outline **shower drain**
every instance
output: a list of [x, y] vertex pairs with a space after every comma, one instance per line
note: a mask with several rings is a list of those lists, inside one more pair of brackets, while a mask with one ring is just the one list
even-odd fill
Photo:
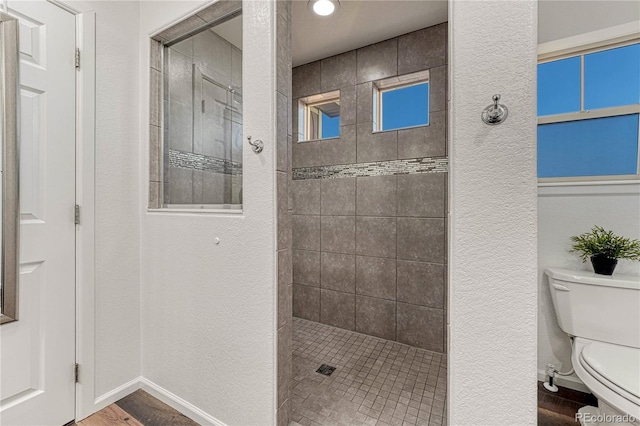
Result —
[[316, 371], [316, 372], [324, 375], [329, 376], [336, 370], [336, 367], [331, 366], [324, 364], [322, 364]]

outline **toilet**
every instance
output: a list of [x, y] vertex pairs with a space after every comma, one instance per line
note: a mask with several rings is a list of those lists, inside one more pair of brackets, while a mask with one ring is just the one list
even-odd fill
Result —
[[578, 417], [582, 425], [640, 425], [640, 277], [617, 275], [611, 276], [597, 275], [592, 272], [550, 268], [545, 270], [559, 326], [566, 333], [573, 338], [572, 361], [576, 374], [598, 399], [598, 407], [584, 407], [579, 410]]

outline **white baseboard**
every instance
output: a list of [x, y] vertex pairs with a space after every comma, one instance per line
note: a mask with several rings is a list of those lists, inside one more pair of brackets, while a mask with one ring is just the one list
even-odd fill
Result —
[[94, 413], [109, 405], [130, 394], [141, 388], [141, 377], [138, 377], [102, 395], [95, 399], [94, 404]]
[[[587, 393], [592, 393], [580, 379], [573, 375], [571, 376], [555, 376], [555, 384], [560, 387], [563, 387]], [[538, 371], [538, 380], [544, 382], [546, 379], [546, 372], [543, 368]]]
[[94, 413], [130, 394], [139, 389], [144, 390], [159, 400], [170, 406], [199, 424], [203, 425], [222, 426], [227, 426], [227, 425], [183, 399], [153, 382], [141, 376], [140, 376], [98, 397], [94, 402]]
[[227, 426], [227, 425], [200, 409], [183, 399], [153, 382], [143, 377], [140, 377], [140, 388], [144, 390], [156, 398], [175, 409], [196, 422], [202, 425], [223, 426]]

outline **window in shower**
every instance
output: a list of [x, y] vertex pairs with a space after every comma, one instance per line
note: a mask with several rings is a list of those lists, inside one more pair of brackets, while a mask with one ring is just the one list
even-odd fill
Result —
[[308, 141], [335, 138], [340, 136], [340, 91], [334, 91], [302, 98], [299, 102], [299, 132], [298, 141]]
[[541, 61], [538, 66], [538, 178], [603, 177], [618, 178], [622, 175], [638, 176], [640, 110], [640, 44], [637, 40], [612, 46], [607, 45]]
[[373, 103], [374, 116], [373, 131], [383, 131], [429, 125], [429, 70], [419, 72], [391, 78], [379, 81], [374, 84]]
[[163, 50], [163, 133], [163, 206], [177, 208], [240, 209], [242, 205], [242, 158], [243, 108], [242, 73], [242, 20], [239, 10], [234, 16], [187, 37], [165, 44]]

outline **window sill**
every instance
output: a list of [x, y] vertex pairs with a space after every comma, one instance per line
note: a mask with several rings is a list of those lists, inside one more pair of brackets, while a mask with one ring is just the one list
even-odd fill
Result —
[[205, 206], [194, 205], [193, 207], [177, 207], [155, 208], [147, 208], [147, 213], [152, 214], [160, 214], [164, 215], [175, 214], [177, 215], [182, 214], [206, 214], [220, 216], [228, 215], [236, 217], [244, 214], [244, 211], [242, 207], [238, 208], [216, 208]]
[[584, 176], [566, 177], [544, 178], [538, 178], [538, 186], [548, 186], [571, 185], [577, 186], [584, 185], [602, 185], [625, 184], [640, 182], [640, 174], [632, 174], [628, 175], [620, 175], [598, 176]]
[[298, 140], [297, 143], [319, 142], [326, 141], [336, 140], [340, 139], [340, 136], [336, 136], [338, 137], [324, 138], [320, 139], [304, 140]]
[[378, 130], [374, 130], [373, 129], [372, 134], [385, 133], [389, 132], [396, 131], [404, 130], [421, 128], [425, 127], [429, 127], [430, 125], [428, 122], [427, 124], [412, 126], [398, 128], [392, 129]]
[[588, 180], [584, 177], [576, 178], [572, 180], [548, 179], [540, 179], [538, 183], [538, 196], [543, 197], [566, 196], [585, 196], [608, 195], [640, 195], [640, 175], [628, 175], [624, 176], [613, 176], [599, 177], [608, 179]]

